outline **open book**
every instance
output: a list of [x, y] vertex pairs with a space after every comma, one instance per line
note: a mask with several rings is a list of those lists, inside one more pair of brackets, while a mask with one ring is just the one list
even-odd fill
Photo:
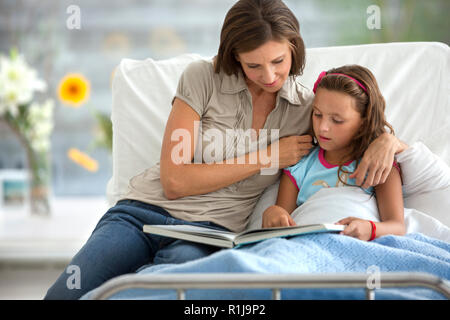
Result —
[[270, 228], [248, 230], [240, 233], [236, 233], [214, 229], [214, 228], [186, 225], [144, 225], [143, 232], [195, 242], [197, 242], [227, 248], [231, 248], [260, 241], [271, 238], [278, 237], [287, 237], [311, 233], [330, 232], [338, 232], [344, 230], [345, 225], [325, 224], [314, 224], [310, 225]]

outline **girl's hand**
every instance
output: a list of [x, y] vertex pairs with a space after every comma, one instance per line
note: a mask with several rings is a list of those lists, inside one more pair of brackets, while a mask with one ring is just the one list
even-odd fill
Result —
[[295, 226], [296, 224], [288, 212], [283, 208], [277, 205], [273, 205], [265, 210], [263, 214], [263, 221], [262, 226], [263, 228], [280, 227]]
[[356, 185], [361, 186], [366, 189], [372, 186], [383, 184], [386, 180], [390, 172], [394, 162], [394, 155], [397, 153], [402, 151], [405, 145], [393, 135], [388, 133], [384, 133], [372, 142], [364, 154], [362, 159], [354, 173], [348, 177], [356, 179]]
[[372, 234], [372, 227], [371, 223], [367, 220], [365, 220], [353, 217], [349, 217], [342, 219], [335, 224], [348, 225], [340, 234], [346, 235], [367, 241], [371, 238]]

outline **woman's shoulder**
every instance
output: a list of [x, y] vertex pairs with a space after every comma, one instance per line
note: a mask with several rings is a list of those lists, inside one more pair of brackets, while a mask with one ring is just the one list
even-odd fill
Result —
[[205, 59], [200, 59], [190, 62], [184, 69], [179, 79], [176, 96], [189, 103], [194, 108], [193, 104], [197, 105], [198, 111], [203, 110], [206, 105], [206, 101], [208, 101], [210, 96], [214, 90], [215, 82], [212, 61]]
[[281, 96], [287, 100], [293, 105], [310, 107], [314, 98], [313, 91], [302, 83], [299, 81], [298, 77], [294, 77], [290, 76], [286, 81], [281, 90]]
[[180, 78], [180, 81], [184, 87], [201, 89], [202, 90], [207, 90], [211, 95], [211, 93], [217, 85], [218, 81], [218, 75], [214, 71], [213, 61], [209, 59], [202, 58], [191, 62], [186, 66]]
[[211, 77], [214, 73], [214, 69], [213, 62], [211, 59], [205, 59], [201, 59], [195, 60], [189, 63], [184, 70], [183, 74], [189, 74], [195, 76], [203, 76], [203, 75]]

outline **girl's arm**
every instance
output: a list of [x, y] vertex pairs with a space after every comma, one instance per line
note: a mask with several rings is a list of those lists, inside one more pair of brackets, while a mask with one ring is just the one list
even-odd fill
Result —
[[[200, 163], [193, 163], [194, 155], [198, 133], [195, 126], [195, 122], [199, 123], [201, 117], [186, 103], [180, 99], [176, 98], [167, 122], [163, 139], [160, 160], [160, 178], [165, 196], [170, 200], [192, 195], [204, 194], [215, 191], [259, 173], [262, 168], [277, 166], [281, 168], [294, 164], [300, 160], [303, 155], [307, 154], [312, 146], [310, 136], [293, 136], [281, 138], [276, 144], [279, 149], [278, 158], [274, 159], [277, 163], [266, 163], [262, 164], [257, 151], [243, 155], [234, 159], [231, 164], [223, 163], [214, 163], [210, 164]], [[184, 136], [189, 137], [191, 141], [182, 141], [178, 138], [172, 141], [173, 133], [184, 133]], [[272, 148], [273, 144], [267, 147], [269, 158]]]
[[262, 227], [265, 228], [274, 227], [291, 226], [295, 226], [296, 224], [290, 215], [297, 207], [296, 202], [298, 194], [298, 189], [290, 179], [284, 172], [281, 177], [279, 186], [277, 199], [276, 204], [266, 209], [263, 214], [263, 218]]
[[379, 213], [381, 222], [375, 223], [376, 227], [376, 237], [389, 234], [400, 235], [404, 235], [406, 231], [404, 221], [404, 209], [401, 179], [398, 169], [393, 167], [385, 183], [377, 186], [375, 188]]
[[[375, 187], [376, 196], [381, 222], [375, 222], [376, 232], [376, 237], [382, 236], [388, 234], [401, 235], [405, 234], [403, 197], [402, 193], [401, 180], [400, 174], [396, 168], [392, 168], [388, 177], [385, 183]], [[364, 240], [370, 240], [372, 233], [372, 226], [369, 221], [352, 217], [339, 220], [338, 224], [348, 225], [342, 233], [343, 234], [355, 237]]]
[[406, 149], [409, 146], [393, 135], [388, 133], [384, 133], [377, 138], [370, 144], [357, 168], [353, 174], [348, 177], [355, 178], [357, 185], [367, 189], [371, 186], [375, 186], [386, 182], [387, 178], [391, 171], [394, 160], [394, 155], [400, 153]]

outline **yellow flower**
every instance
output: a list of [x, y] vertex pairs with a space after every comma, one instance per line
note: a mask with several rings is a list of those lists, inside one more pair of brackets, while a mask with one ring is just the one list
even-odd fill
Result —
[[87, 170], [92, 172], [96, 172], [98, 169], [98, 162], [94, 159], [93, 159], [86, 154], [75, 148], [71, 148], [67, 153], [68, 158], [72, 160], [74, 162]]
[[72, 73], [66, 75], [60, 82], [58, 88], [58, 95], [60, 100], [64, 103], [74, 107], [78, 107], [88, 100], [90, 89], [90, 85], [88, 80], [81, 74]]

